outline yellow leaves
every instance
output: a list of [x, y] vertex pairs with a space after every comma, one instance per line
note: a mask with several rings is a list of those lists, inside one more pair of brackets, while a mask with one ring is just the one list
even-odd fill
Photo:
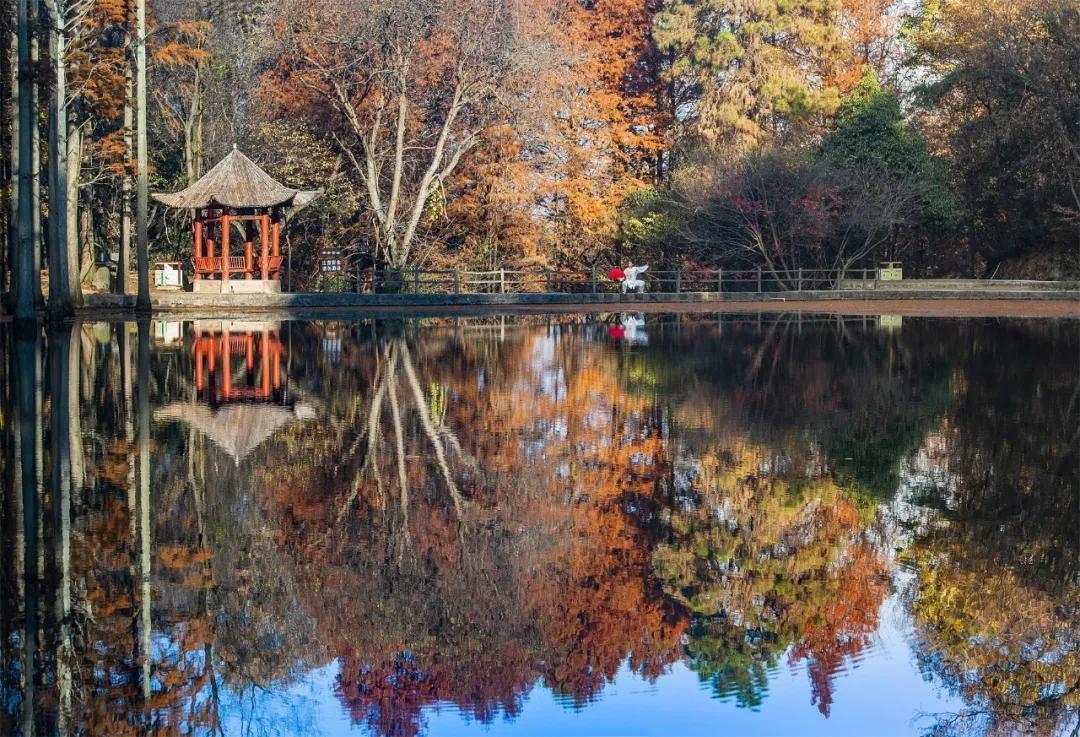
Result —
[[206, 50], [188, 45], [180, 42], [174, 41], [154, 48], [152, 54], [154, 64], [181, 66], [193, 68], [198, 64], [209, 59], [211, 55]]
[[200, 20], [181, 19], [172, 25], [176, 33], [187, 38], [190, 44], [202, 44], [207, 42], [211, 28], [210, 21]]
[[1017, 718], [1041, 700], [1044, 694], [1070, 682], [1080, 670], [1079, 630], [1074, 614], [1080, 601], [1080, 588], [1069, 582], [1063, 596], [1051, 596], [1028, 582], [1014, 569], [993, 564], [993, 557], [979, 553], [976, 542], [954, 528], [945, 537], [933, 536], [917, 542], [913, 554], [917, 562], [917, 583], [912, 607], [916, 622], [928, 638], [928, 647], [943, 656], [943, 668], [960, 681], [968, 698], [986, 699], [995, 715], [1006, 719]]
[[760, 0], [717, 13], [707, 4], [678, 1], [669, 3], [657, 20], [657, 40], [675, 56], [669, 72], [679, 84], [695, 83], [702, 88], [702, 98], [695, 107], [694, 132], [738, 156], [784, 134], [819, 131], [838, 106], [841, 95], [857, 84], [865, 55], [891, 33], [892, 27], [880, 19], [890, 5], [889, 0], [870, 2], [877, 12], [868, 13], [859, 2], [816, 2], [812, 0]]
[[158, 565], [168, 569], [182, 570], [206, 563], [214, 556], [210, 550], [188, 546], [174, 545], [159, 546], [157, 550]]

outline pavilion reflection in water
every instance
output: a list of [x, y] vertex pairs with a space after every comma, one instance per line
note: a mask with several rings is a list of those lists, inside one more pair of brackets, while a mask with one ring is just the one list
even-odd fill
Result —
[[280, 323], [268, 321], [200, 320], [193, 323], [192, 350], [195, 392], [193, 401], [176, 401], [155, 410], [155, 419], [181, 421], [198, 431], [231, 456], [237, 464], [277, 431], [290, 423], [315, 418], [315, 408], [289, 389], [288, 377], [283, 371], [283, 348]]

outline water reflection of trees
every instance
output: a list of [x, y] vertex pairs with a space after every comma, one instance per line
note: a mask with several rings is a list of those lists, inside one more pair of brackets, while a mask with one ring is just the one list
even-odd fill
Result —
[[357, 400], [352, 423], [336, 425], [337, 444], [308, 437], [317, 477], [306, 466], [275, 474], [267, 493], [288, 529], [305, 531], [282, 539], [316, 592], [339, 592], [330, 602], [316, 594], [308, 604], [343, 657], [338, 693], [356, 718], [387, 734], [418, 730], [421, 707], [447, 701], [483, 720], [517, 713], [523, 695], [537, 680], [581, 703], [595, 695], [629, 656], [636, 671], [654, 675], [676, 656], [680, 624], [651, 580], [647, 544], [628, 507], [647, 509], [663, 464], [657, 414], [647, 402], [621, 396], [604, 352], [574, 336], [539, 345], [531, 334], [502, 345], [469, 343], [444, 334], [416, 343], [393, 331], [341, 356], [357, 385], [339, 387]]
[[[192, 355], [181, 345], [142, 356], [147, 381], [135, 381], [136, 336], [129, 328], [86, 326], [50, 335], [45, 355], [38, 340], [14, 341], [5, 375], [5, 539], [4, 609], [6, 702], [0, 732], [127, 733], [215, 732], [243, 706], [237, 695], [281, 690], [323, 664], [338, 662], [337, 697], [355, 720], [382, 734], [416, 734], [428, 705], [448, 702], [482, 722], [519, 713], [524, 695], [539, 682], [579, 705], [598, 695], [624, 662], [651, 679], [682, 658], [721, 695], [754, 707], [766, 697], [770, 671], [784, 659], [808, 664], [811, 698], [827, 716], [836, 675], [867, 646], [890, 586], [889, 539], [877, 504], [896, 488], [917, 449], [945, 471], [916, 495], [926, 508], [904, 554], [918, 573], [908, 596], [925, 665], [964, 695], [973, 712], [943, 717], [937, 727], [1064, 723], [1075, 716], [1076, 621], [1077, 519], [1061, 512], [1076, 489], [1077, 380], [1047, 348], [1075, 346], [1075, 334], [1052, 328], [916, 322], [895, 333], [781, 320], [768, 324], [699, 322], [650, 326], [650, 347], [626, 350], [606, 342], [597, 326], [554, 323], [481, 336], [444, 324], [419, 331], [408, 323], [298, 324], [286, 327], [286, 379], [319, 406], [318, 421], [289, 424], [240, 462], [179, 422], [157, 422], [149, 435], [154, 461], [141, 483], [139, 401], [155, 407], [194, 396]], [[998, 396], [1030, 383], [1037, 396]], [[289, 732], [296, 724], [266, 722], [265, 729]], [[1001, 617], [1001, 603], [1026, 617]]]
[[924, 455], [925, 481], [916, 489], [916, 499], [936, 513], [921, 519], [908, 555], [918, 566], [910, 603], [920, 635], [919, 656], [970, 704], [961, 713], [941, 715], [932, 729], [936, 734], [1063, 734], [1080, 729], [1080, 523], [1080, 380], [1074, 363], [1080, 349], [1076, 325], [991, 326], [971, 324], [956, 347], [960, 372], [956, 391], [939, 432], [933, 436]]

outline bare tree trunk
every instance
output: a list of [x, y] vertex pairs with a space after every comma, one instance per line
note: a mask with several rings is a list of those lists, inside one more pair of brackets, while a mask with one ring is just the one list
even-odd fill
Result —
[[[84, 128], [69, 122], [67, 142], [67, 168], [66, 175], [68, 198], [66, 211], [67, 229], [67, 244], [68, 266], [72, 281], [73, 299], [77, 299], [77, 305], [82, 303], [81, 285], [93, 264], [92, 256], [89, 251], [90, 244], [85, 238], [80, 226], [79, 187], [82, 168]], [[88, 211], [88, 206], [84, 205], [83, 209]]]
[[79, 275], [80, 281], [85, 282], [93, 266], [94, 260], [94, 232], [92, 188], [87, 188], [81, 209], [76, 207], [77, 213], [80, 270]]
[[[479, 131], [470, 135], [451, 153], [446, 150], [454, 124], [466, 106], [465, 85], [462, 81], [455, 87], [428, 162], [410, 202], [400, 202], [406, 150], [411, 146], [406, 139], [408, 104], [404, 89], [405, 81], [401, 79], [402, 88], [398, 91], [392, 148], [392, 161], [377, 161], [376, 148], [379, 144], [382, 126], [382, 110], [376, 113], [368, 130], [357, 113], [347, 89], [339, 82], [332, 82], [333, 94], [327, 98], [345, 117], [359, 142], [364, 161], [360, 162], [351, 150], [343, 146], [348, 157], [366, 186], [368, 203], [377, 224], [376, 231], [388, 265], [395, 269], [402, 269], [407, 266], [415, 235], [431, 193], [456, 169], [461, 159], [479, 140]], [[380, 172], [384, 165], [390, 168], [390, 189], [388, 202], [384, 204], [380, 187]]]
[[36, 308], [33, 263], [33, 250], [36, 246], [33, 242], [33, 182], [37, 173], [33, 168], [33, 134], [37, 127], [37, 112], [32, 92], [34, 70], [30, 55], [30, 0], [16, 0], [16, 22], [18, 81], [16, 88], [18, 103], [18, 182], [16, 192], [15, 226], [17, 230], [17, 238], [12, 256], [15, 272], [13, 289], [15, 300], [15, 318], [31, 319]]
[[[0, 131], [4, 132], [3, 170], [1, 174], [9, 184], [16, 182], [18, 173], [18, 135], [17, 131], [18, 109], [17, 93], [18, 83], [17, 39], [15, 17], [16, 5], [14, 1], [10, 5], [10, 16], [4, 19], [12, 32], [5, 34], [5, 43], [2, 64], [4, 79], [1, 87], [7, 99], [2, 103], [2, 119], [0, 123]], [[4, 227], [4, 244], [0, 256], [0, 293], [6, 301], [10, 296], [11, 283], [14, 277], [12, 270], [12, 256], [17, 238], [17, 186], [8, 186], [3, 188], [5, 196]], [[9, 9], [5, 4], [4, 11]], [[13, 306], [5, 303], [6, 307]]]
[[68, 118], [66, 107], [66, 80], [64, 20], [58, 0], [48, 0], [50, 21], [49, 38], [49, 55], [53, 64], [54, 82], [50, 100], [48, 136], [49, 156], [48, 177], [49, 201], [49, 312], [55, 316], [68, 316], [80, 301], [81, 291], [73, 283], [76, 271], [72, 271], [72, 255], [70, 251], [71, 219], [69, 213], [71, 202], [70, 198]]
[[399, 539], [397, 558], [399, 564], [405, 552], [411, 545], [411, 538], [409, 518], [409, 488], [406, 464], [406, 456], [404, 435], [399, 402], [396, 390], [398, 354], [395, 350], [391, 355], [388, 371], [388, 390], [394, 429], [399, 489], [399, 500], [402, 517], [402, 533]]
[[198, 180], [202, 173], [203, 125], [202, 68], [201, 62], [196, 65], [194, 76], [192, 97], [188, 116], [184, 128], [184, 156], [187, 179], [189, 184]]
[[13, 623], [18, 622], [22, 614], [22, 606], [25, 600], [24, 563], [25, 541], [24, 537], [23, 488], [25, 461], [23, 457], [25, 419], [22, 392], [29, 378], [22, 373], [26, 364], [24, 354], [28, 347], [25, 340], [20, 346], [19, 338], [6, 341], [5, 349], [9, 347], [9, 378], [10, 394], [8, 398], [11, 408], [9, 437], [11, 442], [10, 464], [11, 486], [7, 499], [12, 505], [14, 536], [13, 563], [15, 591], [19, 609], [11, 614]]
[[18, 180], [17, 184], [15, 221], [17, 230], [17, 238], [13, 251], [14, 280], [12, 285], [15, 317], [19, 319], [33, 319], [35, 309], [33, 277], [33, 238], [32, 225], [34, 202], [33, 131], [36, 127], [36, 112], [31, 88], [34, 75], [30, 51], [30, 0], [16, 0], [17, 72], [18, 79], [16, 89], [18, 109], [17, 134], [18, 145], [17, 160]]
[[135, 58], [136, 80], [136, 113], [137, 133], [136, 148], [137, 170], [136, 197], [136, 220], [138, 275], [138, 293], [136, 306], [139, 311], [150, 312], [150, 302], [148, 236], [148, 165], [147, 142], [146, 39], [146, 13], [145, 0], [136, 0], [136, 37]]
[[151, 696], [150, 675], [151, 620], [151, 551], [150, 528], [150, 465], [149, 460], [150, 438], [150, 327], [148, 318], [142, 318], [138, 325], [138, 404], [137, 413], [138, 417], [139, 493], [138, 505], [139, 511], [139, 524], [140, 630], [141, 642], [140, 651], [143, 703], [147, 705]]
[[[32, 155], [31, 166], [33, 173], [32, 185], [31, 236], [33, 247], [32, 253], [33, 275], [32, 286], [36, 310], [43, 306], [43, 298], [41, 284], [42, 262], [42, 230], [41, 223], [42, 211], [41, 184], [40, 173], [42, 169], [41, 162], [40, 129], [38, 117], [40, 108], [40, 88], [37, 71], [35, 71], [31, 81], [31, 91], [32, 105], [35, 112], [34, 123], [31, 130], [32, 136]], [[39, 58], [40, 54], [37, 27], [41, 20], [40, 0], [30, 0], [30, 16], [31, 22], [30, 37], [31, 65], [35, 70], [39, 69]]]
[[133, 122], [133, 81], [130, 34], [125, 42], [128, 47], [125, 72], [126, 81], [123, 117], [125, 156], [125, 164], [121, 182], [121, 228], [115, 292], [122, 295], [127, 293], [127, 283], [130, 267], [131, 233], [131, 178], [128, 172], [128, 163], [133, 157], [133, 143], [131, 134]]
[[[57, 719], [60, 734], [68, 734], [71, 728], [72, 708], [71, 692], [72, 688], [70, 626], [69, 622], [71, 605], [70, 520], [72, 476], [71, 471], [71, 447], [70, 406], [72, 399], [71, 375], [78, 376], [78, 337], [69, 324], [59, 323], [52, 331], [49, 342], [51, 399], [50, 403], [51, 473], [51, 494], [53, 510], [53, 533], [56, 594], [54, 612], [57, 628], [55, 661], [57, 690], [59, 698]], [[77, 408], [78, 395], [76, 390], [74, 400]]]
[[441, 471], [460, 521], [464, 521], [464, 512], [465, 502], [455, 483], [446, 457], [442, 439], [434, 426], [429, 409], [413, 365], [411, 354], [403, 337], [399, 342], [400, 349], [407, 379], [414, 396], [414, 402], [421, 420], [421, 424], [433, 448], [438, 465]]
[[37, 511], [38, 502], [36, 450], [39, 415], [36, 396], [40, 346], [38, 332], [34, 329], [17, 330], [15, 342], [16, 386], [19, 435], [19, 476], [21, 483], [22, 517], [20, 528], [23, 553], [22, 580], [23, 648], [20, 674], [23, 705], [23, 734], [33, 734], [33, 723], [35, 656], [37, 637], [37, 596], [39, 579], [37, 573], [38, 544]]
[[137, 526], [136, 444], [135, 427], [135, 417], [130, 338], [131, 334], [129, 323], [123, 322], [117, 325], [117, 347], [119, 355], [123, 396], [124, 436], [127, 450], [126, 455], [127, 470], [126, 481], [126, 497], [129, 526], [129, 549], [131, 553], [128, 568], [129, 580], [131, 584], [129, 606], [132, 613], [131, 632], [132, 641], [135, 643], [138, 625], [136, 617], [137, 608], [136, 583], [138, 579], [137, 560], [138, 547]]
[[72, 346], [69, 352], [67, 421], [69, 432], [68, 454], [70, 462], [71, 495], [78, 495], [82, 490], [85, 480], [85, 473], [80, 406], [81, 393], [80, 388], [81, 379], [82, 339], [83, 331], [77, 323], [73, 331]]

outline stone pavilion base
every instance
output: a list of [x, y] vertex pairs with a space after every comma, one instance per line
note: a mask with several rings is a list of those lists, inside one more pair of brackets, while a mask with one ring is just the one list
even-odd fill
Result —
[[193, 287], [192, 292], [198, 294], [281, 294], [281, 280], [243, 279], [231, 279], [226, 281], [214, 279], [199, 279], [192, 282]]

